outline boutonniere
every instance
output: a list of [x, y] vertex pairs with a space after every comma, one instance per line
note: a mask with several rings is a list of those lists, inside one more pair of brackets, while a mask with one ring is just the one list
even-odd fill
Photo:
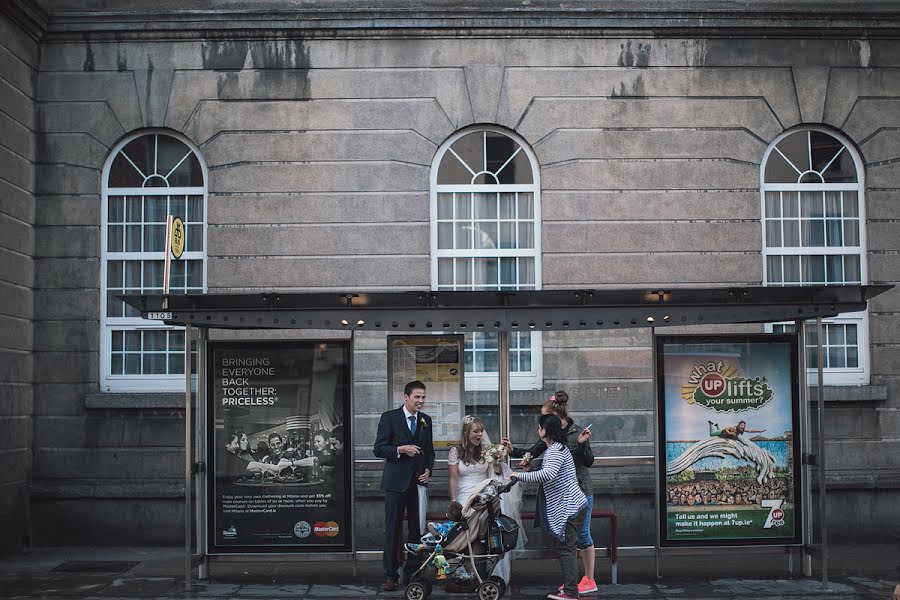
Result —
[[427, 429], [428, 427], [428, 425], [425, 419], [421, 417], [419, 421], [420, 427]]

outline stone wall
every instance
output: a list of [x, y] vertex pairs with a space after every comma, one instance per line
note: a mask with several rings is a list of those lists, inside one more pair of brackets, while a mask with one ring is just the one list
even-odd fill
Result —
[[[209, 291], [218, 292], [261, 290], [429, 289], [429, 176], [436, 149], [452, 133], [471, 124], [496, 124], [517, 132], [532, 146], [540, 164], [544, 288], [665, 285], [758, 285], [761, 281], [759, 171], [764, 149], [781, 131], [801, 123], [829, 124], [853, 140], [866, 160], [870, 282], [898, 281], [897, 128], [900, 116], [897, 39], [891, 38], [732, 36], [672, 34], [627, 38], [575, 30], [504, 36], [409, 31], [406, 35], [286, 35], [277, 39], [237, 32], [207, 38], [195, 32], [162, 40], [133, 29], [116, 40], [99, 33], [74, 40], [78, 19], [59, 21], [45, 40], [37, 90], [40, 138], [36, 248], [34, 509], [42, 543], [104, 542], [100, 533], [73, 540], [62, 533], [73, 522], [151, 531], [145, 542], [179, 543], [182, 532], [173, 501], [181, 491], [181, 416], [172, 397], [99, 394], [99, 239], [101, 170], [110, 148], [126, 134], [149, 126], [181, 132], [197, 145], [209, 168]], [[605, 455], [652, 453], [652, 380], [649, 331], [545, 335], [544, 389], [581, 389], [577, 414], [595, 423], [595, 444]], [[841, 506], [864, 505], [874, 489], [887, 485], [896, 494], [898, 468], [887, 459], [900, 451], [900, 361], [898, 357], [900, 292], [894, 290], [872, 303], [872, 386], [861, 401], [848, 389], [829, 400], [831, 476], [844, 487]], [[359, 336], [355, 359], [357, 456], [367, 459], [378, 414], [386, 408], [384, 338]], [[640, 522], [623, 524], [626, 539], [647, 544], [643, 507], [649, 507], [652, 472], [637, 469], [600, 475], [607, 499]], [[360, 507], [379, 504], [376, 474], [359, 474]], [[863, 527], [863, 508], [849, 517]]]
[[13, 2], [0, 11], [0, 131], [0, 229], [0, 337], [0, 532], [0, 552], [20, 548], [27, 543], [30, 535], [28, 501], [31, 476], [33, 382], [33, 290], [35, 275], [35, 199], [36, 116], [35, 85], [41, 50], [26, 16]]

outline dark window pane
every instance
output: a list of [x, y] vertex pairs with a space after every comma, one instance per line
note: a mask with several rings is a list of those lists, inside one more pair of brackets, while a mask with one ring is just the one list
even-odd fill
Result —
[[472, 194], [468, 193], [459, 193], [455, 195], [455, 206], [456, 214], [455, 218], [458, 220], [463, 220], [470, 219], [471, 217]]
[[820, 220], [802, 220], [802, 229], [803, 247], [819, 247], [824, 245], [824, 223]]
[[824, 256], [804, 256], [800, 258], [803, 266], [803, 282], [807, 284], [822, 285], [825, 281]]
[[795, 218], [799, 216], [799, 196], [797, 192], [785, 192], [782, 194], [783, 216], [786, 218]]
[[777, 220], [770, 220], [766, 222], [766, 243], [768, 247], [779, 247], [782, 245], [781, 232], [781, 222]]
[[859, 246], [858, 220], [846, 220], [843, 222], [844, 244], [846, 246]]
[[843, 262], [841, 256], [828, 256], [826, 261], [827, 265], [827, 283], [832, 284], [839, 284], [843, 283]]
[[161, 225], [145, 225], [143, 229], [144, 240], [143, 241], [143, 248], [145, 252], [163, 252], [165, 248], [165, 225], [159, 224]]
[[837, 247], [842, 246], [843, 238], [842, 234], [843, 230], [842, 225], [842, 221], [837, 219], [829, 219], [826, 223], [826, 244], [830, 247]]
[[126, 198], [126, 206], [125, 217], [127, 223], [142, 223], [142, 198], [133, 196]]
[[118, 289], [109, 289], [107, 293], [107, 317], [122, 317], [124, 313], [124, 303], [116, 298], [116, 296], [122, 294], [124, 290]]
[[827, 350], [828, 359], [827, 357], [827, 368], [844, 368], [846, 365], [843, 348], [837, 347], [838, 348], [832, 347]]
[[203, 230], [202, 225], [196, 224], [186, 226], [186, 242], [185, 251], [196, 252], [203, 252]]
[[[442, 159], [438, 169], [437, 184], [470, 184], [472, 179], [472, 172], [477, 173], [483, 170], [483, 141], [482, 132], [472, 132], [455, 141], [451, 146], [453, 152], [447, 151]], [[468, 169], [462, 163], [468, 165]]]
[[184, 352], [184, 333], [181, 331], [169, 331], [168, 334], [169, 344], [169, 348], [171, 352]]
[[108, 199], [108, 223], [120, 223], [124, 222], [124, 203], [125, 205], [124, 197], [120, 196], [110, 196]]
[[144, 198], [144, 215], [143, 219], [145, 223], [158, 223], [163, 224], [166, 222], [167, 200], [166, 196], [148, 196]]
[[166, 374], [167, 355], [164, 353], [145, 353], [143, 356], [143, 374]]
[[[765, 175], [765, 181], [769, 183], [796, 183], [800, 174], [809, 169], [808, 132], [802, 131], [787, 136], [777, 144], [777, 149], [771, 152], [767, 161]], [[786, 157], [790, 162], [789, 164], [785, 159]]]
[[768, 256], [766, 265], [767, 269], [767, 277], [768, 283], [783, 283], [782, 262], [780, 256]]
[[844, 282], [848, 284], [861, 283], [860, 260], [858, 255], [844, 255]]
[[193, 223], [198, 223], [204, 221], [204, 215], [203, 196], [188, 196], [187, 213], [187, 220]]
[[770, 218], [778, 218], [781, 214], [781, 197], [780, 192], [766, 192], [765, 196], [766, 208], [766, 212], [765, 217]]
[[437, 205], [438, 213], [437, 218], [440, 220], [451, 220], [453, 217], [453, 194], [445, 193], [441, 193], [437, 195]]
[[800, 226], [799, 221], [793, 220], [789, 221], [784, 221], [783, 225], [784, 233], [783, 243], [784, 247], [800, 247]]
[[517, 282], [516, 279], [517, 263], [516, 258], [506, 257], [500, 259], [500, 284], [504, 286], [515, 286]]
[[800, 277], [800, 256], [783, 256], [783, 282], [790, 284], [797, 284], [801, 282]]
[[847, 361], [846, 366], [849, 368], [856, 368], [859, 366], [858, 361], [858, 351], [857, 347], [853, 346], [847, 348]]
[[124, 249], [124, 227], [120, 225], [108, 227], [108, 237], [107, 250], [110, 252], [122, 252]]
[[859, 217], [858, 197], [857, 193], [852, 191], [845, 191], [843, 194], [843, 216], [846, 218], [855, 217]]

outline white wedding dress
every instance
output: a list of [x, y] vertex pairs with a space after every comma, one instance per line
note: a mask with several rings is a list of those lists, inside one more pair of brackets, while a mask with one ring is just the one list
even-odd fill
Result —
[[[469, 464], [462, 462], [459, 458], [457, 447], [452, 447], [448, 455], [448, 464], [457, 466], [458, 471], [456, 500], [465, 507], [473, 489], [488, 478], [508, 483], [511, 470], [506, 463], [502, 463], [502, 474], [496, 474], [491, 466], [484, 462]], [[524, 549], [525, 535], [520, 516], [522, 497], [520, 486], [516, 486], [509, 493], [501, 495], [501, 510], [503, 514], [514, 519], [519, 525], [519, 537], [516, 550]], [[500, 576], [509, 585], [510, 580], [511, 552], [509, 552], [497, 563], [491, 575]], [[483, 446], [489, 445], [483, 442]]]

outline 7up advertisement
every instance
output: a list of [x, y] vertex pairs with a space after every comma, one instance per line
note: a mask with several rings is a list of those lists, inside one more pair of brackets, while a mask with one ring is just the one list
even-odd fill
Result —
[[742, 336], [657, 336], [656, 341], [659, 422], [660, 508], [661, 545], [666, 546], [707, 545], [744, 545], [800, 542], [799, 416], [796, 338], [790, 335], [746, 335]]

